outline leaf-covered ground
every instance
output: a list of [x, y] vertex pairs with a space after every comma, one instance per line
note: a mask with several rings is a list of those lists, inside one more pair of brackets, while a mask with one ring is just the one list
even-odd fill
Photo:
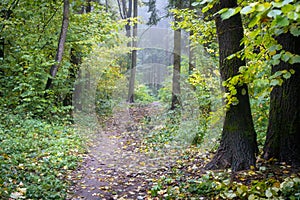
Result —
[[56, 124], [37, 119], [34, 119], [25, 115], [19, 115], [11, 114], [12, 112], [8, 110], [0, 110], [0, 199], [65, 199], [68, 186], [65, 176], [68, 172], [76, 169], [77, 164], [80, 159], [82, 150], [81, 140], [77, 134], [74, 134], [73, 128], [69, 125], [62, 124], [58, 123]]
[[214, 156], [208, 151], [192, 145], [183, 145], [173, 141], [167, 131], [161, 117], [165, 111], [159, 103], [153, 103], [146, 106], [134, 105], [116, 108], [112, 117], [106, 121], [104, 128], [98, 128], [96, 132], [90, 136], [88, 151], [79, 169], [68, 176], [68, 180], [73, 184], [69, 189], [68, 199], [185, 199], [300, 199], [300, 177], [299, 169], [274, 161], [265, 162], [259, 159], [256, 169], [234, 173], [229, 170], [209, 171], [204, 170], [204, 165]]
[[127, 107], [120, 107], [114, 110], [114, 114], [110, 119], [105, 122], [105, 127], [96, 131], [90, 139], [88, 152], [79, 170], [68, 178], [76, 184], [71, 189], [69, 199], [144, 199], [147, 195], [147, 191], [151, 188], [151, 184], [158, 178], [160, 174], [168, 173], [169, 168], [175, 160], [170, 158], [171, 154], [169, 153], [161, 157], [157, 157], [157, 153], [148, 151], [146, 146], [144, 146], [143, 141], [144, 136], [153, 128], [152, 125], [145, 125], [147, 118], [151, 115], [155, 115], [160, 114], [160, 106], [154, 103], [147, 106]]

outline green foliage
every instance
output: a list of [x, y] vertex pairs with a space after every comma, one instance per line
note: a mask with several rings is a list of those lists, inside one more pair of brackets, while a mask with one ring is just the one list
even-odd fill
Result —
[[[218, 15], [225, 20], [237, 14], [241, 14], [243, 18], [245, 36], [241, 43], [245, 46], [244, 50], [228, 57], [227, 59], [231, 59], [237, 57], [247, 60], [246, 66], [241, 66], [239, 74], [223, 82], [223, 86], [227, 88], [229, 92], [224, 95], [228, 109], [231, 105], [235, 105], [239, 102], [236, 96], [236, 86], [247, 84], [249, 88], [252, 112], [258, 137], [258, 142], [261, 147], [264, 142], [267, 127], [269, 110], [269, 96], [273, 87], [277, 86], [281, 86], [283, 82], [294, 74], [294, 70], [286, 70], [278, 71], [273, 74], [270, 73], [272, 66], [278, 65], [281, 62], [286, 62], [292, 64], [298, 63], [299, 56], [283, 50], [281, 45], [276, 42], [276, 36], [289, 32], [295, 36], [299, 36], [299, 2], [292, 0], [281, 0], [272, 2], [264, 1], [238, 1], [238, 6], [234, 8], [225, 8], [221, 10], [215, 10], [215, 6], [218, 1], [212, 0], [200, 0], [192, 4], [199, 9], [203, 12], [198, 14], [196, 10], [173, 10], [173, 13], [182, 20], [175, 27], [184, 29], [193, 32], [192, 40], [205, 45], [206, 51], [210, 52], [205, 42], [212, 44], [215, 40], [209, 37], [209, 35], [216, 35], [214, 26], [208, 23], [214, 23], [214, 18]], [[213, 54], [218, 51], [212, 49]]]
[[113, 108], [118, 102], [116, 95], [120, 89], [118, 87], [120, 84], [125, 82], [125, 77], [121, 72], [121, 71], [120, 67], [112, 67], [112, 66], [104, 69], [100, 75], [96, 90], [96, 110], [98, 115], [100, 116], [104, 116], [110, 114], [111, 114]]
[[190, 35], [190, 39], [192, 42], [191, 47], [194, 48], [199, 46], [199, 45], [203, 46], [205, 53], [209, 54], [212, 58], [217, 58], [218, 56], [218, 50], [216, 34], [216, 30], [214, 22], [210, 20], [204, 20], [205, 18], [203, 14], [198, 12], [196, 9], [192, 10], [188, 9], [182, 9], [180, 10], [176, 9], [172, 9], [172, 13], [181, 20], [175, 24], [173, 24], [173, 30], [182, 29], [193, 34]]
[[129, 52], [129, 48], [125, 46], [121, 43], [116, 43], [113, 48], [104, 46], [103, 47], [95, 46], [93, 48], [93, 52], [91, 53], [85, 58], [80, 66], [80, 74], [75, 83], [75, 96], [73, 99], [76, 112], [88, 115], [85, 116], [79, 116], [75, 118], [89, 118], [91, 114], [96, 114], [101, 117], [111, 114], [112, 110], [116, 104], [125, 99], [127, 82], [125, 74], [125, 69], [119, 66], [119, 61], [123, 55]]
[[93, 6], [94, 10], [90, 13], [77, 14], [77, 3], [82, 4], [82, 2], [74, 1], [71, 6], [70, 21], [63, 60], [60, 64], [59, 70], [53, 82], [53, 88], [46, 93], [45, 88], [46, 82], [49, 77], [49, 71], [54, 62], [57, 49], [57, 41], [59, 36], [61, 20], [61, 2], [40, 0], [41, 1], [22, 1], [15, 4], [16, 1], [7, 1], [1, 2], [1, 12], [5, 13], [5, 17], [0, 20], [1, 33], [0, 38], [4, 38], [4, 58], [0, 64], [0, 83], [1, 97], [0, 104], [13, 109], [15, 113], [24, 112], [29, 113], [33, 116], [48, 119], [53, 117], [62, 118], [72, 110], [71, 103], [74, 82], [78, 72], [78, 66], [72, 61], [70, 53], [72, 51], [78, 60], [87, 56], [91, 51], [93, 45], [102, 43], [108, 46], [113, 46], [115, 42], [120, 40], [118, 32], [124, 22], [116, 22], [111, 14], [104, 11], [102, 7], [95, 3]]
[[156, 100], [155, 96], [151, 94], [151, 91], [146, 85], [140, 84], [139, 83], [135, 89], [135, 94], [134, 92], [135, 97], [136, 98], [134, 98], [137, 103], [143, 103], [145, 104], [150, 103]]
[[74, 129], [63, 124], [52, 124], [48, 123], [22, 115], [9, 114], [9, 110], [1, 110], [0, 139], [1, 144], [0, 153], [0, 163], [1, 167], [0, 172], [0, 199], [6, 199], [11, 198], [15, 199], [19, 198], [34, 199], [65, 199], [68, 184], [65, 178], [70, 171], [76, 168], [78, 162], [81, 158], [79, 154], [83, 150], [80, 137], [74, 133]]

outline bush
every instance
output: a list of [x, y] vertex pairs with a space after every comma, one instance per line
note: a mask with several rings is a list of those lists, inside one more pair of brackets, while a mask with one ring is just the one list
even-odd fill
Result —
[[156, 98], [150, 94], [151, 92], [149, 88], [146, 85], [140, 84], [135, 88], [135, 94], [134, 92], [135, 97], [135, 101], [139, 103], [150, 103], [156, 100]]

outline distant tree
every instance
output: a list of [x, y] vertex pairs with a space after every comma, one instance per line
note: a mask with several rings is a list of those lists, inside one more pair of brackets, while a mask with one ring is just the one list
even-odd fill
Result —
[[158, 23], [160, 19], [158, 15], [158, 11], [156, 7], [156, 0], [149, 0], [148, 2], [144, 2], [147, 7], [148, 5], [148, 11], [150, 14], [150, 16], [148, 20], [147, 25], [151, 26], [153, 25], [157, 25], [157, 23]]
[[[190, 38], [189, 43], [189, 74], [193, 74], [192, 73], [195, 68], [195, 53], [192, 41], [191, 40]], [[195, 0], [190, 0], [189, 3], [189, 9], [192, 10], [194, 9], [193, 5], [192, 5], [194, 1]], [[190, 37], [194, 35], [194, 33], [191, 29], [189, 33]]]
[[[211, 162], [207, 164], [206, 169], [212, 169], [227, 168], [231, 167], [233, 171], [248, 169], [252, 166], [255, 166], [256, 160], [255, 154], [257, 153], [256, 135], [251, 114], [247, 85], [245, 84], [236, 87], [237, 92], [236, 96], [238, 100], [238, 104], [229, 106], [231, 107], [226, 111], [225, 120], [223, 126], [222, 136], [219, 147], [214, 157]], [[243, 49], [243, 46], [239, 44], [243, 38], [243, 28], [240, 14], [236, 14], [228, 19], [224, 20], [218, 15], [215, 19], [217, 30], [220, 58], [219, 56], [220, 71], [222, 80], [224, 81], [238, 74], [240, 66], [245, 66], [245, 61], [240, 58], [236, 57], [229, 59], [227, 57]], [[237, 0], [221, 0], [216, 6], [217, 10], [220, 10], [224, 8], [233, 8], [237, 6]]]
[[[269, 122], [266, 141], [264, 147], [264, 159], [276, 158], [281, 162], [285, 162], [288, 164], [299, 166], [300, 164], [300, 117], [300, 63], [296, 63], [292, 64], [288, 62], [281, 61], [280, 63], [272, 68], [272, 74], [284, 70], [293, 70], [296, 72], [291, 77], [284, 81], [281, 86], [275, 86], [271, 92], [270, 101]], [[282, 45], [282, 49], [287, 52], [300, 55], [300, 37], [295, 37], [290, 32], [279, 35], [276, 39], [279, 44]]]
[[62, 22], [60, 35], [55, 60], [56, 63], [53, 65], [52, 66], [50, 70], [50, 76], [52, 76], [48, 78], [46, 85], [46, 90], [50, 89], [52, 86], [52, 81], [56, 75], [60, 64], [62, 60], [64, 49], [67, 33], [69, 22], [69, 13], [70, 15], [69, 6], [69, 0], [64, 0], [63, 13], [63, 18]]
[[[137, 49], [136, 51], [137, 45], [137, 23], [135, 23], [133, 29], [133, 47], [131, 59], [131, 65], [129, 83], [128, 100], [126, 100], [130, 103], [133, 103], [134, 101], [134, 89], [136, 72], [137, 58]], [[133, 16], [135, 19], [138, 15], [138, 4], [137, 0], [133, 0]]]
[[[120, 17], [123, 19], [127, 19], [128, 23], [125, 25], [126, 35], [128, 38], [131, 37], [131, 30], [130, 19], [132, 16], [132, 0], [128, 0], [128, 3], [127, 0], [117, 0], [119, 11]], [[131, 43], [128, 43], [128, 46], [131, 46]]]
[[[174, 42], [173, 61], [173, 68], [172, 87], [171, 107], [170, 109], [173, 110], [181, 106], [181, 98], [180, 100], [181, 92], [180, 83], [181, 63], [181, 30], [180, 28], [174, 31]], [[183, 1], [181, 0], [171, 0], [169, 5], [175, 7], [173, 8], [181, 9]], [[174, 18], [174, 22], [175, 24], [179, 22], [180, 21], [179, 17], [175, 16]]]

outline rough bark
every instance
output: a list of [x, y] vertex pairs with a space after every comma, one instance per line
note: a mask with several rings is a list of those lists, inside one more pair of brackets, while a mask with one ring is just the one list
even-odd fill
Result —
[[[233, 171], [236, 171], [248, 169], [252, 166], [255, 166], [256, 159], [255, 155], [257, 151], [256, 135], [251, 114], [248, 92], [247, 85], [240, 86], [236, 86], [237, 92], [236, 96], [240, 102], [236, 105], [232, 105], [226, 112], [220, 145], [214, 157], [211, 162], [207, 164], [206, 169], [218, 169], [231, 167]], [[240, 45], [240, 42], [243, 37], [243, 30], [241, 16], [238, 14], [226, 20], [222, 20], [219, 16], [215, 19], [216, 23], [219, 46], [220, 57], [219, 60], [221, 77], [223, 81], [238, 74], [239, 67], [245, 65], [245, 61], [236, 57], [230, 60], [226, 59], [229, 56], [243, 49], [243, 46]], [[237, 7], [237, 4], [236, 0], [221, 0], [217, 9]]]
[[[180, 83], [181, 63], [181, 29], [177, 29], [179, 30], [174, 31], [174, 43], [173, 62], [173, 70], [172, 85], [172, 89], [171, 108], [169, 109], [173, 110], [181, 106], [181, 101], [180, 97], [181, 93]], [[180, 8], [182, 2], [178, 0], [178, 1], [175, 2], [175, 6], [176, 8]], [[174, 18], [175, 22], [175, 23], [179, 21], [180, 20], [176, 17]]]
[[67, 33], [69, 22], [69, 0], [64, 0], [63, 17], [60, 35], [58, 45], [57, 51], [55, 59], [56, 64], [52, 65], [51, 69], [50, 70], [50, 78], [48, 78], [46, 85], [46, 90], [51, 88], [52, 86], [52, 81], [56, 75], [60, 64], [62, 60], [64, 49]]
[[[285, 162], [292, 165], [299, 166], [300, 164], [300, 99], [300, 64], [298, 63], [293, 65], [282, 61], [280, 64], [272, 68], [272, 73], [283, 70], [295, 69], [295, 74], [283, 82], [282, 86], [278, 86], [274, 87], [271, 93], [270, 100], [269, 122], [266, 141], [264, 147], [264, 158], [266, 159], [275, 158], [282, 162]], [[296, 54], [300, 55], [300, 37], [295, 37], [289, 33], [280, 35], [277, 39], [278, 43], [281, 44], [284, 50]]]
[[[130, 74], [129, 83], [128, 101], [129, 103], [133, 103], [134, 101], [134, 93], [135, 77], [136, 73], [137, 57], [137, 50], [135, 49], [132, 50], [131, 58], [132, 58]], [[137, 46], [137, 23], [135, 23], [133, 29], [133, 48], [136, 48]], [[133, 0], [133, 4], [134, 10], [133, 17], [137, 17], [138, 8], [138, 4], [137, 0]]]

